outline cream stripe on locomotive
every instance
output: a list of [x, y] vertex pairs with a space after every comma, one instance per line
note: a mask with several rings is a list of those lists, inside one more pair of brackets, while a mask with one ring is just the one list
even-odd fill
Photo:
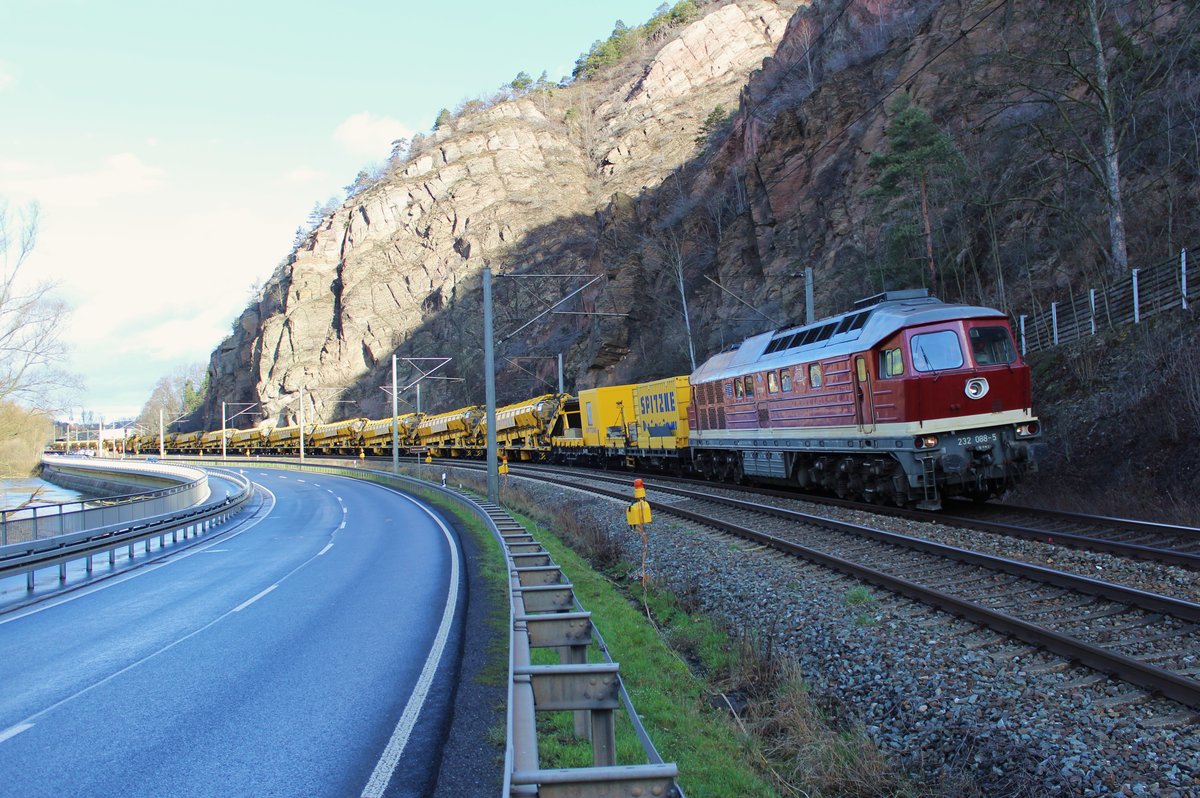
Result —
[[709, 430], [693, 431], [689, 438], [691, 447], [719, 446], [744, 447], [749, 440], [765, 446], [768, 442], [843, 439], [849, 440], [856, 439], [869, 440], [910, 438], [922, 435], [968, 432], [976, 430], [1031, 422], [1037, 419], [1026, 409], [931, 420], [923, 422], [905, 422], [876, 425], [872, 433], [864, 434], [858, 425], [844, 425], [832, 427], [769, 428]]

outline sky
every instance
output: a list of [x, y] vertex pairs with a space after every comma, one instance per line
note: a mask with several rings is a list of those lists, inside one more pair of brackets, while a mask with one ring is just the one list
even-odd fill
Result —
[[662, 0], [504, 0], [463, 0], [450, 4], [396, 0], [352, 0], [339, 4], [268, 0], [178, 0], [0, 0], [0, 204], [7, 204], [11, 231], [16, 213], [36, 201], [41, 219], [36, 248], [22, 269], [23, 280], [51, 280], [74, 311], [62, 334], [72, 353], [65, 367], [82, 378], [83, 389], [69, 413], [79, 418], [84, 410], [110, 421], [136, 416], [160, 378], [206, 362], [260, 284], [289, 253], [295, 232], [317, 202], [341, 198], [360, 168], [386, 160], [393, 139], [430, 130], [439, 110], [494, 91], [522, 71], [556, 80], [569, 75], [579, 54], [610, 34], [617, 18], [632, 26], [648, 20]]

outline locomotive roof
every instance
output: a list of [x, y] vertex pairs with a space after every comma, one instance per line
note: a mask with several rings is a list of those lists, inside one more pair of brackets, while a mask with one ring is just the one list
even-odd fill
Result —
[[869, 349], [904, 327], [968, 318], [1006, 318], [1002, 312], [991, 308], [945, 303], [929, 296], [923, 290], [885, 294], [856, 303], [855, 310], [810, 324], [762, 333], [747, 339], [738, 346], [709, 358], [690, 376], [693, 384], [727, 378], [762, 368], [766, 369], [803, 363]]

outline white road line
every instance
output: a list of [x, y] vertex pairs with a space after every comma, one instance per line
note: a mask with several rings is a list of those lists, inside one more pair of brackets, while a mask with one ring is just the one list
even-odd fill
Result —
[[319, 552], [318, 552], [317, 556], [321, 556], [333, 547], [334, 543], [329, 543]]
[[0, 733], [0, 744], [31, 728], [35, 724], [31, 723], [23, 723], [11, 727], [8, 729]]
[[346, 526], [346, 522], [344, 521], [339, 525], [338, 529], [344, 529]]
[[278, 583], [273, 585], [262, 591], [233, 609], [232, 612], [239, 612], [246, 608], [267, 595], [278, 587]]
[[298, 478], [296, 481], [301, 483], [305, 483], [306, 481], [306, 480]]
[[434, 676], [439, 666], [451, 628], [456, 608], [459, 583], [459, 558], [453, 536], [443, 522], [427, 507], [397, 491], [392, 491], [412, 502], [432, 518], [441, 529], [449, 547], [451, 566], [447, 598], [437, 635], [430, 650], [417, 683], [401, 717], [386, 747], [362, 792], [362, 798], [382, 798], [402, 755], [431, 688]]

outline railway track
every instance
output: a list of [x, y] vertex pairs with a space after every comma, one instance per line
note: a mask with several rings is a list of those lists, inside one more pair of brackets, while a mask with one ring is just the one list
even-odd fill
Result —
[[[1194, 708], [1200, 708], [1200, 604], [1066, 572], [909, 536], [738, 498], [713, 495], [711, 485], [700, 490], [647, 478], [648, 497], [658, 513], [669, 513], [820, 564], [1008, 634]], [[563, 474], [562, 469], [522, 466], [513, 471], [544, 481], [628, 501], [631, 497], [629, 475]], [[456, 467], [472, 467], [459, 461]]]

